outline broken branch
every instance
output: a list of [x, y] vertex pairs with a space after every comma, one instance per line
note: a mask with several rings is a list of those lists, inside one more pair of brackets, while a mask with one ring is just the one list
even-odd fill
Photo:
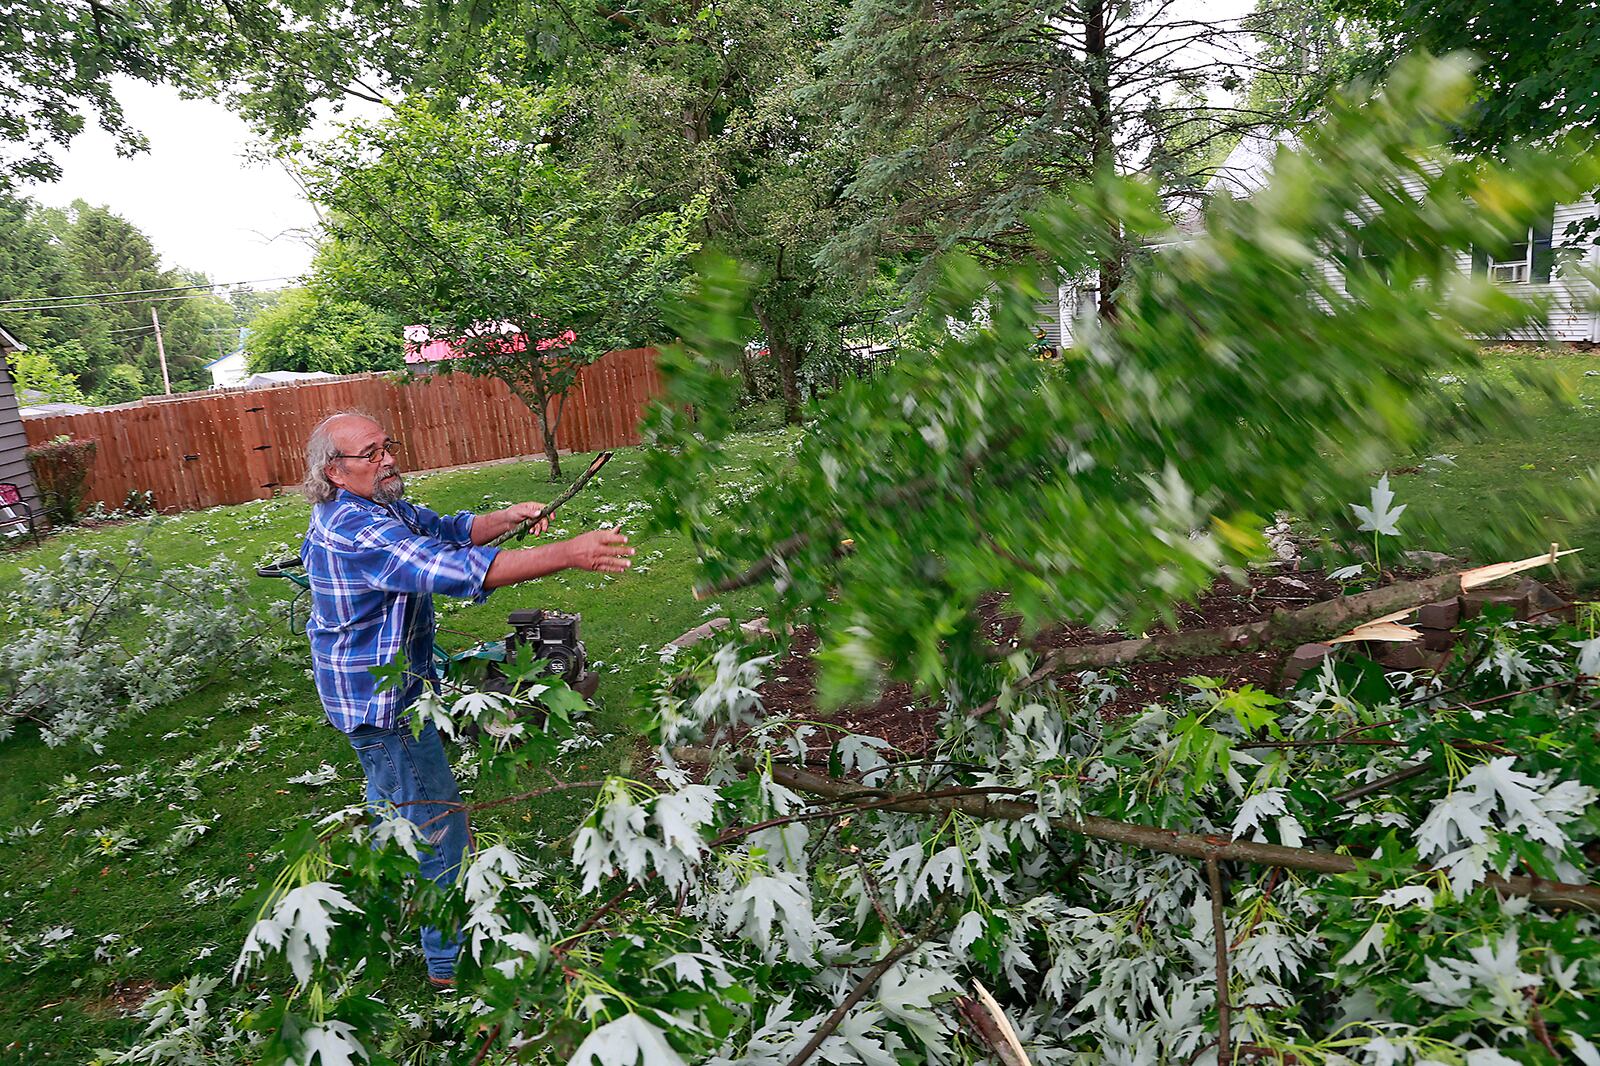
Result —
[[[1050, 823], [1055, 829], [1114, 843], [1203, 860], [1240, 861], [1334, 876], [1358, 871], [1358, 859], [1353, 856], [1246, 840], [1237, 840], [1118, 821], [1094, 815], [1052, 817]], [[942, 813], [956, 811], [974, 818], [1015, 821], [1039, 815], [1037, 806], [1016, 800], [997, 798], [970, 790], [948, 790], [947, 794], [907, 796], [879, 790], [869, 806], [902, 813]], [[1600, 912], [1600, 886], [1553, 881], [1535, 877], [1487, 875], [1485, 885], [1501, 893], [1526, 897], [1532, 902], [1551, 909], [1571, 908]], [[861, 795], [860, 784], [816, 774], [798, 767], [779, 764], [771, 767], [772, 780], [789, 788], [830, 799]], [[708, 766], [714, 756], [705, 748], [679, 747], [672, 753], [679, 762]], [[748, 756], [737, 756], [734, 763], [746, 772], [758, 768]]]
[[[1131, 662], [1193, 658], [1217, 654], [1290, 647], [1339, 636], [1379, 618], [1402, 615], [1410, 609], [1438, 600], [1455, 598], [1463, 592], [1549, 562], [1549, 554], [1395, 584], [1289, 611], [1278, 611], [1264, 620], [1222, 627], [1167, 633], [1097, 645], [1076, 645], [1055, 649], [1046, 654], [1036, 668], [1012, 687], [1024, 690], [1062, 671], [1072, 669], [1100, 669]], [[978, 706], [972, 713], [975, 718], [993, 710], [999, 703], [998, 696]]]

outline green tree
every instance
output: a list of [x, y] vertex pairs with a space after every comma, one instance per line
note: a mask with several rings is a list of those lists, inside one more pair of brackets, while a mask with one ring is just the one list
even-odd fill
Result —
[[[990, 262], [1008, 262], [1031, 251], [1026, 217], [1051, 195], [1104, 174], [1147, 173], [1157, 178], [1164, 197], [1176, 201], [1195, 197], [1218, 158], [1217, 146], [1277, 120], [1279, 115], [1241, 99], [1247, 78], [1274, 66], [1255, 57], [1256, 37], [1238, 18], [1213, 18], [1158, 0], [1073, 0], [1041, 5], [1022, 0], [994, 0], [966, 5], [927, 0], [856, 0], [827, 54], [827, 76], [821, 86], [857, 152], [857, 163], [839, 177], [851, 212], [822, 247], [827, 263], [859, 266], [885, 254], [930, 267], [938, 253], [957, 247]], [[1135, 244], [1112, 240], [1094, 271], [1101, 312], [1110, 314]], [[933, 278], [924, 268], [917, 281]]]
[[291, 289], [254, 316], [249, 322], [245, 345], [249, 370], [253, 373], [272, 371], [316, 372], [346, 374], [405, 369], [403, 322], [357, 301], [330, 299], [310, 289]]
[[499, 377], [526, 403], [539, 422], [552, 478], [560, 477], [557, 444], [564, 397], [579, 368], [612, 348], [658, 341], [662, 335], [658, 304], [686, 272], [699, 205], [654, 205], [626, 185], [605, 181], [558, 160], [548, 149], [549, 130], [560, 109], [561, 98], [485, 82], [478, 85], [467, 105], [449, 112], [421, 100], [401, 106], [392, 119], [373, 125], [357, 125], [315, 155], [307, 170], [311, 190], [329, 209], [329, 242], [317, 259], [318, 283], [333, 295], [362, 301], [463, 344], [466, 371]]
[[372, 82], [405, 88], [416, 83], [435, 87], [471, 46], [485, 17], [481, 9], [462, 16], [449, 7], [352, 3], [331, 6], [318, 0], [216, 0], [155, 4], [108, 0], [0, 0], [0, 59], [8, 73], [0, 87], [0, 191], [17, 181], [56, 180], [61, 171], [51, 152], [66, 145], [93, 119], [127, 152], [144, 150], [148, 142], [125, 118], [114, 90], [114, 78], [171, 84], [188, 94], [218, 96], [232, 103], [262, 129], [280, 135], [295, 134], [310, 124], [321, 101], [383, 103], [384, 95]]
[[55, 180], [61, 173], [50, 153], [52, 146], [65, 146], [85, 126], [86, 112], [94, 114], [102, 127], [130, 148], [142, 147], [142, 141], [127, 124], [111, 88], [111, 77], [120, 75], [150, 81], [162, 76], [163, 67], [151, 47], [154, 29], [153, 10], [141, 4], [82, 4], [53, 0], [0, 0], [0, 58], [9, 73], [0, 83], [0, 190], [18, 180]]
[[1344, 0], [1307, 0], [1293, 5], [1260, 5], [1245, 21], [1246, 28], [1262, 42], [1256, 56], [1261, 68], [1252, 75], [1246, 97], [1250, 106], [1275, 115], [1295, 127], [1342, 86], [1368, 69], [1380, 46], [1371, 26], [1360, 18], [1344, 13]]
[[58, 359], [73, 362], [82, 362], [82, 347], [75, 342], [69, 342], [60, 349], [34, 348], [10, 354], [13, 379], [19, 399], [26, 393], [34, 393], [49, 402], [84, 403], [85, 398], [73, 377], [58, 365]]
[[228, 299], [234, 310], [234, 324], [240, 327], [248, 327], [254, 318], [274, 305], [288, 294], [299, 291], [293, 288], [261, 290], [245, 287], [233, 290], [229, 295]]
[[158, 384], [153, 387], [145, 378], [138, 366], [123, 363], [109, 366], [103, 374], [99, 388], [94, 397], [96, 403], [102, 405], [112, 405], [133, 402], [160, 388]]
[[1542, 0], [1536, 3], [1496, 0], [1337, 0], [1337, 9], [1369, 23], [1377, 46], [1368, 65], [1384, 66], [1420, 49], [1441, 55], [1464, 50], [1481, 62], [1474, 104], [1453, 132], [1452, 141], [1469, 152], [1498, 152], [1519, 141], [1571, 134], [1591, 137], [1600, 132], [1600, 20], [1589, 0]]
[[65, 304], [57, 298], [87, 291], [72, 259], [67, 254], [50, 213], [41, 211], [32, 200], [0, 191], [0, 303], [29, 310], [0, 311], [7, 329], [32, 348], [45, 348], [77, 343], [82, 351], [57, 354], [58, 368], [73, 374], [81, 387], [88, 381], [89, 368], [112, 357], [113, 345], [95, 308]]
[[[158, 392], [163, 385], [152, 311], [159, 317], [169, 381], [174, 392], [208, 388], [212, 382], [204, 366], [224, 352], [232, 339], [233, 308], [224, 300], [203, 290], [208, 280], [199, 273], [162, 268], [160, 256], [147, 234], [108, 208], [77, 201], [58, 218], [64, 254], [72, 264], [81, 292], [128, 292], [196, 285], [192, 291], [156, 293], [143, 297], [109, 297], [94, 303], [95, 314], [112, 341], [112, 354], [90, 366], [81, 382], [86, 392], [100, 395], [112, 366], [129, 365], [138, 369], [138, 378]], [[116, 387], [119, 396], [132, 384], [132, 378], [125, 375]]]
[[800, 422], [802, 380], [825, 376], [840, 348], [840, 327], [866, 303], [879, 267], [877, 259], [823, 263], [816, 255], [848, 220], [841, 215], [841, 199], [852, 171], [865, 163], [856, 152], [863, 140], [838, 122], [834, 102], [815, 92], [824, 50], [850, 9], [844, 1], [746, 0], [709, 5], [692, 1], [654, 5], [648, 19], [583, 24], [595, 58], [568, 73], [575, 110], [566, 150], [639, 183], [665, 199], [706, 197], [705, 242], [753, 270], [754, 327], [776, 365], [786, 420]]

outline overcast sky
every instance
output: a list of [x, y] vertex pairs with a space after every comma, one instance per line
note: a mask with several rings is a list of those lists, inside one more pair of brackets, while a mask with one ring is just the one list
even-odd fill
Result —
[[45, 205], [65, 207], [76, 198], [108, 206], [149, 234], [167, 266], [201, 269], [216, 283], [299, 275], [308, 269], [312, 252], [304, 232], [315, 224], [315, 213], [289, 175], [278, 165], [249, 162], [245, 155], [253, 139], [246, 124], [220, 104], [207, 100], [183, 100], [171, 88], [118, 79], [115, 89], [131, 126], [147, 135], [151, 150], [126, 159], [115, 154], [113, 139], [92, 124], [58, 157], [64, 174], [60, 183], [32, 186], [27, 192]]
[[[254, 139], [246, 124], [220, 104], [207, 100], [182, 100], [173, 89], [118, 78], [115, 88], [130, 124], [150, 138], [150, 151], [128, 158], [117, 156], [111, 139], [92, 123], [59, 157], [64, 175], [59, 183], [32, 186], [27, 192], [46, 205], [65, 206], [77, 198], [108, 206], [148, 233], [167, 265], [202, 270], [216, 283], [299, 275], [308, 269], [313, 249], [306, 238], [317, 217], [291, 178], [277, 165], [248, 162], [247, 153]], [[1172, 10], [1179, 17], [1222, 19], [1240, 17], [1254, 6], [1253, 0], [1178, 0]]]

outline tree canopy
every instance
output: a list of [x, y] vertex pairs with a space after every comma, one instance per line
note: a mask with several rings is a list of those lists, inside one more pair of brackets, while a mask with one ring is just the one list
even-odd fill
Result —
[[630, 185], [582, 170], [549, 151], [550, 127], [562, 103], [560, 96], [482, 82], [466, 105], [445, 111], [419, 101], [401, 106], [392, 120], [349, 128], [338, 142], [318, 150], [308, 168], [311, 190], [329, 206], [329, 241], [317, 260], [317, 276], [330, 293], [364, 301], [462, 346], [466, 371], [501, 377], [540, 420], [552, 477], [559, 476], [557, 439], [563, 398], [578, 368], [614, 348], [661, 340], [660, 303], [687, 273], [700, 203], [667, 204], [652, 200]]
[[1370, 24], [1375, 47], [1366, 62], [1378, 67], [1419, 49], [1442, 55], [1462, 51], [1479, 59], [1478, 88], [1472, 105], [1453, 132], [1453, 140], [1469, 152], [1501, 151], [1518, 142], [1570, 135], [1593, 137], [1600, 129], [1600, 26], [1592, 5], [1581, 0], [1547, 0], [1532, 4], [1503, 0], [1336, 0], [1335, 7]]
[[356, 301], [331, 299], [311, 289], [291, 289], [250, 318], [244, 344], [251, 373], [274, 371], [319, 372], [339, 375], [404, 370], [404, 321]]

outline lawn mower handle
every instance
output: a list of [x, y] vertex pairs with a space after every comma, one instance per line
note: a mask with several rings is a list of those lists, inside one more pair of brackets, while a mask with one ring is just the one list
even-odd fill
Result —
[[278, 561], [257, 569], [256, 573], [262, 577], [275, 578], [286, 576], [285, 571], [303, 566], [301, 558], [296, 555]]

